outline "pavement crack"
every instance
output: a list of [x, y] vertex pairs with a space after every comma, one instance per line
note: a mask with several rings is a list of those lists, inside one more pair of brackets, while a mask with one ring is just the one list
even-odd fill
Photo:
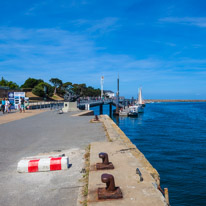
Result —
[[59, 189], [71, 189], [80, 188], [84, 186], [72, 186], [70, 187], [63, 187]]
[[127, 149], [122, 149], [118, 151], [115, 152], [119, 152], [123, 153], [127, 151], [134, 150], [137, 148], [129, 148]]

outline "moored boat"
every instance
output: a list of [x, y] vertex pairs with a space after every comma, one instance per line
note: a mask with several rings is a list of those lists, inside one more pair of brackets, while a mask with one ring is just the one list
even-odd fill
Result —
[[138, 108], [135, 104], [134, 106], [130, 106], [129, 109], [128, 116], [133, 116], [134, 117], [138, 116]]
[[128, 114], [129, 112], [125, 110], [120, 110], [119, 112], [119, 116], [128, 116]]

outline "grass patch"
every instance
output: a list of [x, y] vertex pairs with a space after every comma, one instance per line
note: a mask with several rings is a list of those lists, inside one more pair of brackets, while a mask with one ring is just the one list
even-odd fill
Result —
[[80, 203], [84, 206], [87, 206], [87, 202], [88, 188], [89, 175], [90, 163], [90, 145], [88, 145], [88, 147], [86, 149], [85, 156], [84, 154], [85, 164], [85, 168], [84, 168], [85, 170], [83, 175], [82, 180], [84, 183], [83, 189], [82, 191], [83, 201]]
[[58, 96], [54, 95], [51, 97], [54, 99], [58, 99]]

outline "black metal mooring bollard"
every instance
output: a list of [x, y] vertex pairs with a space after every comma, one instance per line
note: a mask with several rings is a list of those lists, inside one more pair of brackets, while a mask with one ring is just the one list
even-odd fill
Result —
[[98, 115], [95, 115], [94, 121], [99, 121]]
[[109, 162], [108, 154], [106, 153], [101, 152], [100, 154], [99, 152], [99, 158], [103, 159], [102, 160], [102, 163], [97, 163], [96, 165], [96, 169], [99, 170], [110, 169], [114, 169], [114, 167], [112, 163], [113, 162]]
[[109, 160], [108, 155], [107, 153], [99, 153], [99, 158], [103, 159], [102, 160], [102, 163], [105, 164], [109, 165], [107, 164], [109, 164]]
[[114, 176], [110, 174], [105, 174], [107, 173], [103, 174], [102, 173], [101, 180], [104, 183], [106, 183], [106, 188], [98, 188], [98, 199], [116, 199], [123, 198], [123, 196], [120, 188], [115, 186], [115, 183]]
[[106, 183], [106, 190], [109, 191], [115, 191], [116, 187], [115, 188], [115, 183], [113, 175], [109, 174], [102, 174], [101, 179], [102, 182], [105, 183]]

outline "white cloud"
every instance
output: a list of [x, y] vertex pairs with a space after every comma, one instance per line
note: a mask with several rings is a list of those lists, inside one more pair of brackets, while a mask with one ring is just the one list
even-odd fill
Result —
[[95, 20], [82, 19], [78, 19], [70, 22], [72, 23], [72, 24], [79, 27], [84, 26], [85, 26], [84, 30], [87, 32], [92, 33], [98, 33], [102, 34], [110, 32], [115, 30], [119, 28], [120, 26], [119, 22], [119, 18], [113, 17], [106, 17], [106, 18]]
[[35, 15], [38, 10], [48, 5], [49, 3], [50, 2], [42, 1], [40, 3], [36, 3], [31, 6], [25, 13], [25, 15], [29, 16], [34, 15]]
[[160, 79], [169, 81], [170, 80], [181, 79], [181, 76], [186, 78], [187, 69], [194, 71], [197, 73], [203, 72], [206, 64], [206, 60], [188, 59], [184, 59], [173, 61], [164, 61], [154, 57], [150, 57], [142, 59], [135, 58], [126, 54], [108, 54], [106, 49], [100, 52], [94, 41], [88, 39], [86, 36], [59, 29], [27, 29], [2, 27], [0, 30], [0, 72], [6, 79], [14, 81], [21, 85], [28, 77], [40, 78], [46, 81], [53, 77], [61, 78], [64, 81], [70, 81], [78, 83], [84, 82], [88, 85], [99, 87], [100, 83], [100, 77], [105, 75], [105, 88], [115, 90], [116, 88], [116, 78], [118, 73], [120, 74], [121, 82], [127, 89], [130, 88], [130, 93], [136, 92], [138, 85], [151, 84], [151, 82], [158, 82]]
[[92, 26], [88, 29], [88, 31], [93, 32], [100, 31], [98, 32], [104, 33], [112, 31], [117, 29], [120, 26], [116, 23], [118, 23], [118, 18], [110, 17], [106, 18], [105, 18], [101, 20], [94, 21]]
[[206, 17], [199, 18], [197, 17], [186, 17], [182, 18], [174, 17], [167, 17], [165, 18], [159, 19], [160, 23], [161, 22], [176, 23], [190, 25], [201, 27], [206, 27]]

